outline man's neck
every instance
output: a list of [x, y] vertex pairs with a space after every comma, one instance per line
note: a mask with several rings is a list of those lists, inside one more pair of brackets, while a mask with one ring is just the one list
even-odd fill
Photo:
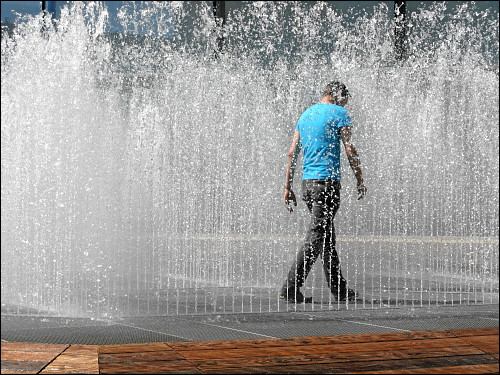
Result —
[[329, 104], [333, 104], [338, 105], [330, 96], [325, 96], [321, 99], [320, 103]]
[[338, 106], [342, 106], [343, 107], [344, 105], [337, 102], [338, 101], [331, 98], [333, 97], [329, 96], [324, 96], [319, 103], [329, 104], [333, 104]]

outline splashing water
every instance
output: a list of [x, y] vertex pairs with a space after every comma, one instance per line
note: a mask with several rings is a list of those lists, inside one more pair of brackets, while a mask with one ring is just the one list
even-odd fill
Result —
[[[41, 15], [23, 20], [11, 35], [2, 35], [1, 184], [2, 308], [15, 313], [47, 313], [99, 317], [201, 313], [285, 311], [289, 309], [376, 308], [386, 306], [498, 302], [498, 135], [498, 19], [464, 5], [446, 17], [443, 4], [413, 13], [409, 19], [409, 59], [404, 62], [393, 61], [393, 21], [384, 5], [351, 19], [320, 2], [313, 5], [296, 2], [251, 2], [230, 15], [222, 35], [206, 3], [152, 2], [124, 6], [117, 15], [125, 32], [111, 34], [105, 2], [74, 2], [62, 9], [59, 19], [47, 24]], [[334, 302], [329, 294], [319, 265], [311, 272], [305, 290], [321, 303], [294, 306], [278, 301], [277, 294], [309, 221], [303, 204], [290, 216], [281, 201], [285, 157], [297, 118], [303, 110], [319, 99], [323, 85], [336, 78], [345, 82], [353, 96], [347, 108], [352, 112], [354, 141], [359, 150], [368, 191], [365, 201], [356, 201], [354, 178], [343, 154], [343, 184], [341, 208], [336, 218], [337, 242], [344, 276], [363, 298], [351, 304]], [[224, 36], [225, 50], [216, 57], [217, 37]], [[299, 169], [295, 185], [300, 196]]]

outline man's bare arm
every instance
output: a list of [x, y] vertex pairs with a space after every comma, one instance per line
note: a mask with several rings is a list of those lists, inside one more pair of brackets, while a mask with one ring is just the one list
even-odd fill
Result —
[[285, 180], [284, 202], [290, 212], [293, 212], [293, 209], [291, 205], [292, 201], [296, 207], [297, 205], [295, 195], [292, 189], [294, 174], [296, 166], [299, 153], [301, 148], [300, 143], [300, 133], [297, 131], [295, 131], [291, 146], [288, 153], [286, 169], [285, 174], [286, 175]]
[[360, 159], [356, 149], [351, 141], [351, 131], [350, 127], [342, 127], [340, 130], [340, 134], [345, 148], [346, 154], [348, 158], [349, 163], [355, 175], [357, 182], [358, 196], [358, 200], [364, 197], [367, 189], [364, 185]]
[[293, 184], [293, 179], [299, 153], [301, 148], [300, 143], [300, 133], [297, 131], [295, 131], [291, 146], [288, 153], [286, 169], [286, 173], [285, 188], [291, 188]]

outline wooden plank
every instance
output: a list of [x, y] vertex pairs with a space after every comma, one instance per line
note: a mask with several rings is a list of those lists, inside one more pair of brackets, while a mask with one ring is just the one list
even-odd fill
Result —
[[474, 346], [482, 350], [487, 353], [495, 354], [499, 354], [499, 347], [498, 336], [468, 336], [466, 337], [461, 337], [461, 339], [469, 344]]
[[40, 352], [57, 352], [59, 353], [65, 350], [69, 345], [60, 345], [48, 344], [32, 343], [10, 342], [2, 342], [1, 347], [2, 351], [17, 351]]
[[35, 362], [25, 361], [5, 360], [1, 360], [1, 373], [14, 373], [31, 374], [35, 374], [39, 372], [48, 362]]
[[86, 355], [82, 354], [74, 355], [65, 355], [63, 354], [58, 357], [39, 373], [41, 374], [71, 374], [75, 373], [84, 374], [99, 374], [99, 365], [97, 355]]
[[233, 349], [227, 349], [223, 351], [205, 350], [178, 350], [180, 354], [188, 360], [215, 359], [244, 358], [259, 357], [278, 356], [333, 353], [350, 352], [396, 350], [405, 349], [409, 347], [416, 349], [423, 348], [435, 348], [455, 346], [464, 346], [463, 340], [459, 338], [453, 338], [449, 339], [417, 340], [379, 342], [348, 344], [324, 345], [295, 346], [286, 348], [280, 347], [275, 348], [271, 347], [257, 348]]
[[94, 345], [71, 345], [45, 368], [39, 373], [44, 374], [70, 374], [74, 373], [97, 374], [99, 373], [98, 353], [98, 346]]
[[156, 351], [152, 352], [132, 353], [99, 354], [99, 363], [102, 364], [115, 363], [135, 361], [143, 362], [148, 361], [158, 361], [181, 360], [185, 360], [180, 354], [172, 350], [167, 351]]
[[408, 359], [455, 356], [460, 355], [478, 355], [485, 354], [480, 350], [473, 347], [447, 347], [443, 348], [407, 349], [394, 351], [368, 352], [357, 352], [303, 355], [272, 357], [244, 358], [243, 362], [241, 358], [233, 359], [203, 360], [195, 360], [191, 362], [203, 371], [208, 370], [231, 368], [237, 368], [242, 366], [242, 362], [247, 367], [272, 366], [285, 366], [289, 364], [315, 364], [341, 362], [351, 362], [362, 361], [385, 360]]
[[158, 361], [140, 362], [142, 361], [123, 363], [109, 363], [100, 365], [100, 373], [131, 373], [135, 374], [146, 373], [180, 373], [184, 372], [189, 373], [202, 373], [200, 370], [186, 360], [180, 361]]
[[98, 353], [99, 346], [97, 345], [83, 345], [73, 344], [75, 345], [70, 345], [64, 352], [64, 354], [76, 354], [97, 355]]
[[41, 362], [45, 362], [47, 363], [53, 360], [59, 353], [55, 352], [41, 352], [33, 351], [35, 352], [21, 351], [5, 351], [4, 352], [2, 348], [1, 355], [1, 359], [4, 360], [18, 361]]
[[161, 351], [170, 350], [170, 347], [165, 343], [160, 342], [158, 343], [132, 344], [116, 345], [107, 345], [99, 346], [98, 351], [99, 354], [124, 353], [130, 352], [135, 353], [154, 351]]
[[[373, 374], [430, 374], [428, 373], [437, 374], [490, 374], [499, 373], [499, 366], [497, 362], [492, 364], [467, 365], [461, 366], [437, 367], [428, 368], [406, 369], [390, 370], [372, 371], [366, 373]], [[361, 374], [364, 372], [357, 372], [357, 374]]]
[[[471, 356], [459, 356], [440, 358], [411, 359], [407, 360], [379, 361], [354, 362], [342, 363], [318, 364], [278, 366], [248, 367], [241, 367], [238, 369], [225, 369], [233, 373], [257, 372], [264, 373], [285, 373], [308, 374], [339, 373], [361, 373], [365, 372], [372, 373], [376, 371], [407, 369], [426, 369], [427, 373], [433, 373], [433, 368], [443, 367], [466, 366], [482, 364], [493, 364], [493, 359], [487, 355], [475, 355]], [[219, 369], [203, 370], [204, 373], [219, 373]]]
[[499, 327], [486, 327], [482, 328], [475, 328], [467, 329], [453, 330], [449, 330], [449, 332], [459, 337], [476, 336], [497, 335], [498, 337], [499, 333]]
[[[208, 374], [251, 374], [253, 373], [260, 374], [267, 373], [263, 371], [263, 367], [241, 367], [239, 368], [231, 368], [211, 369], [203, 370], [203, 373]], [[285, 373], [294, 373], [293, 371], [291, 372], [282, 372]], [[301, 372], [297, 372], [298, 374], [303, 373]]]
[[313, 345], [327, 345], [349, 343], [372, 342], [399, 341], [441, 338], [454, 338], [456, 336], [447, 331], [414, 331], [412, 332], [390, 332], [375, 334], [365, 334], [347, 335], [325, 336], [294, 337], [275, 339], [253, 339], [235, 340], [213, 341], [169, 342], [167, 345], [176, 350], [188, 349], [201, 350], [216, 350], [237, 348], [272, 347], [283, 347]]

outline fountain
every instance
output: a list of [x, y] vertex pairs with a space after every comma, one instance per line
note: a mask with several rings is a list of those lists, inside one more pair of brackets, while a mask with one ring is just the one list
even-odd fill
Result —
[[[2, 35], [1, 191], [2, 312], [17, 314], [51, 314], [92, 317], [285, 311], [295, 309], [381, 308], [394, 305], [415, 306], [498, 302], [498, 160], [498, 17], [465, 4], [446, 16], [444, 4], [435, 4], [409, 16], [409, 58], [403, 62], [393, 59], [393, 20], [384, 3], [354, 17], [337, 12], [324, 2], [251, 2], [229, 15], [223, 31], [219, 30], [206, 2], [128, 2], [117, 13], [123, 32], [111, 33], [106, 2], [70, 2], [52, 23], [40, 15], [21, 21], [11, 35]], [[368, 192], [367, 200], [356, 202], [355, 183], [344, 157], [343, 198], [336, 222], [343, 273], [352, 287], [361, 291], [361, 301], [337, 303], [329, 296], [319, 264], [311, 273], [305, 288], [320, 303], [292, 306], [277, 300], [278, 290], [304, 234], [308, 212], [303, 205], [291, 216], [281, 203], [285, 156], [299, 113], [318, 99], [323, 85], [334, 78], [346, 82], [353, 97], [348, 107], [354, 120], [353, 137], [361, 156]], [[216, 54], [219, 33], [224, 32], [224, 52]]]

